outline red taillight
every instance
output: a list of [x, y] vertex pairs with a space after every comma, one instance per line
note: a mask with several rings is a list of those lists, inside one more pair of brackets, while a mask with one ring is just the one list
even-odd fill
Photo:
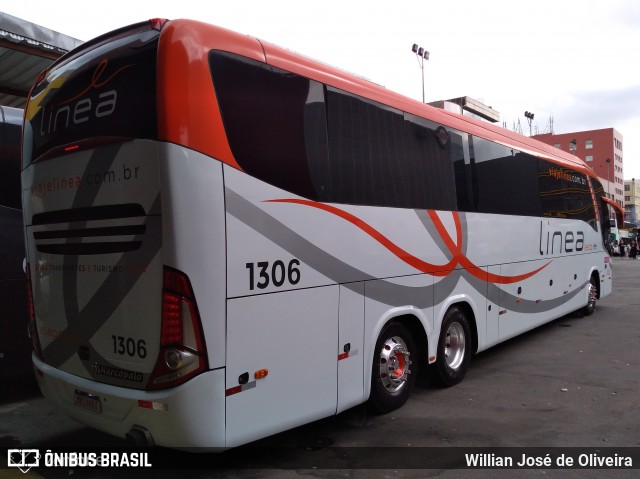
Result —
[[160, 350], [154, 370], [147, 385], [148, 389], [155, 389], [172, 387], [184, 382], [207, 369], [207, 365], [202, 328], [195, 298], [188, 277], [180, 271], [165, 267], [163, 275], [161, 332]]
[[41, 357], [41, 347], [38, 335], [36, 320], [35, 309], [32, 287], [30, 269], [29, 263], [26, 263], [26, 270], [27, 280], [26, 287], [27, 303], [28, 325], [28, 334], [32, 342], [33, 349], [38, 357]]
[[177, 345], [182, 344], [183, 340], [182, 297], [166, 291], [163, 294], [162, 320], [161, 341], [161, 346]]

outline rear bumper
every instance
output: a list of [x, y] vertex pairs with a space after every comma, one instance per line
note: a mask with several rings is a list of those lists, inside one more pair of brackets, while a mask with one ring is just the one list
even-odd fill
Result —
[[[225, 448], [225, 370], [221, 369], [206, 372], [177, 387], [165, 390], [149, 392], [124, 388], [95, 382], [66, 373], [45, 364], [34, 355], [33, 360], [38, 384], [44, 396], [67, 415], [84, 424], [112, 435], [123, 438], [135, 426], [141, 426], [149, 431], [156, 445], [173, 448], [202, 448], [213, 450]], [[101, 413], [74, 404], [76, 390], [99, 398]]]

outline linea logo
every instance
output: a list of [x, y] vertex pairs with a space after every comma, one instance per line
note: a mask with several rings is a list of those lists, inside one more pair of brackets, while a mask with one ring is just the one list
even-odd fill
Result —
[[26, 474], [32, 467], [39, 467], [41, 455], [38, 449], [8, 449], [8, 467], [13, 467], [17, 468], [22, 472]]
[[135, 66], [134, 64], [125, 65], [114, 71], [104, 73], [108, 68], [108, 59], [103, 59], [96, 67], [87, 86], [66, 100], [56, 104], [44, 106], [39, 133], [42, 136], [62, 131], [71, 127], [76, 127], [90, 121], [111, 115], [115, 111], [118, 94], [117, 89], [113, 88], [108, 91], [102, 91], [112, 80], [122, 72]]

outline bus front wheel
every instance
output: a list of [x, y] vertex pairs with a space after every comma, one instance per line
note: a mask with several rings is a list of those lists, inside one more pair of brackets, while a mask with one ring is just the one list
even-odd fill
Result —
[[470, 363], [471, 353], [471, 331], [468, 319], [465, 312], [457, 306], [453, 306], [447, 312], [443, 320], [438, 344], [435, 368], [436, 375], [435, 382], [442, 386], [449, 387], [459, 383], [465, 376]]
[[416, 343], [408, 329], [400, 323], [391, 322], [384, 327], [376, 343], [372, 368], [372, 378], [371, 393], [369, 403], [374, 412], [385, 413], [392, 411], [400, 407], [408, 400], [416, 381], [418, 369], [418, 355]]

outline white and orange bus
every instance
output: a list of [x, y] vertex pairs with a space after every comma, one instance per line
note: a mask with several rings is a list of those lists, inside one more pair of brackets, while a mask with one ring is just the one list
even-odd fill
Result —
[[507, 130], [419, 103], [353, 76], [255, 38], [194, 21], [153, 20], [108, 33], [66, 54], [42, 74], [31, 92], [25, 115], [22, 183], [31, 297], [30, 307], [34, 365], [42, 392], [65, 413], [92, 427], [137, 441], [172, 447], [231, 448], [368, 402], [377, 412], [399, 408], [410, 396], [419, 369], [429, 366], [435, 380], [450, 387], [463, 379], [472, 355], [541, 324], [582, 308], [588, 315], [613, 286], [610, 259], [603, 246], [604, 225], [609, 222], [599, 200], [604, 191], [590, 169], [576, 157]]

